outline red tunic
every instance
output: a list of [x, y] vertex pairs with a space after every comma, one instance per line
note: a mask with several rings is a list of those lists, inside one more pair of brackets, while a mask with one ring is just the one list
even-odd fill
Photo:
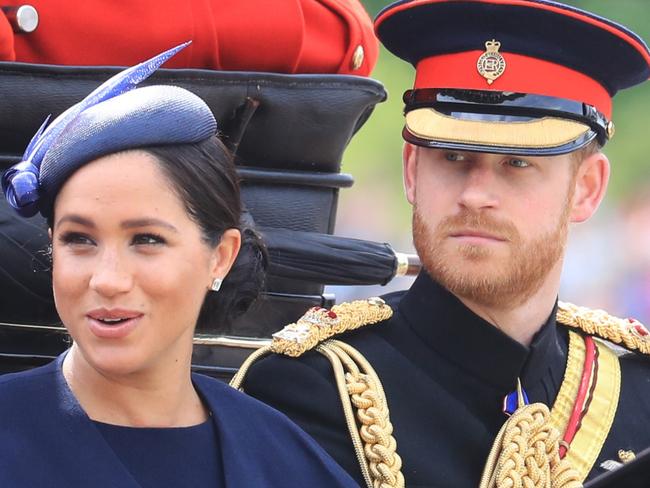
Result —
[[[193, 0], [179, 1], [169, 0], [116, 2], [112, 0], [62, 1], [34, 0], [29, 2], [39, 13], [39, 25], [33, 33], [19, 33], [14, 36], [15, 60], [28, 62], [70, 65], [133, 65], [181, 42], [192, 40], [193, 44], [173, 58], [165, 67], [178, 68], [205, 68], [219, 70], [267, 71], [289, 73], [336, 73], [368, 75], [377, 60], [378, 48], [371, 21], [359, 0]], [[0, 18], [0, 58], [13, 61], [11, 31], [4, 18]], [[21, 5], [24, 0], [5, 0], [2, 6]], [[363, 59], [359, 65], [359, 53], [362, 49]]]

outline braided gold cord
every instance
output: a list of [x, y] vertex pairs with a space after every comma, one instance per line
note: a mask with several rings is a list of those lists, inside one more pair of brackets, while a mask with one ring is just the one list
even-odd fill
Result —
[[392, 315], [392, 309], [381, 299], [376, 297], [365, 300], [358, 300], [333, 306], [331, 310], [318, 307], [311, 308], [299, 319], [294, 323], [289, 324], [280, 331], [274, 334], [271, 346], [273, 352], [293, 357], [297, 357], [333, 336], [367, 325], [374, 324], [389, 319]]
[[272, 353], [271, 346], [266, 346], [256, 350], [247, 357], [247, 358], [242, 364], [236, 374], [234, 375], [229, 384], [232, 387], [236, 389], [241, 390], [241, 386], [250, 367], [258, 360], [271, 353]]
[[559, 302], [556, 320], [560, 323], [583, 331], [588, 334], [596, 336], [614, 343], [622, 345], [628, 349], [650, 355], [650, 333], [640, 322], [634, 319], [624, 319], [612, 316], [603, 310], [591, 309], [564, 302]]
[[[272, 344], [250, 354], [229, 385], [240, 390], [248, 370], [255, 361], [270, 353], [275, 353], [297, 357], [314, 348], [331, 362], [347, 426], [361, 471], [368, 488], [404, 488], [405, 484], [401, 471], [402, 461], [396, 450], [396, 441], [392, 435], [393, 427], [390, 421], [388, 407], [381, 381], [369, 362], [357, 350], [345, 343], [328, 339], [335, 335], [389, 319], [393, 310], [378, 297], [336, 305], [330, 310], [318, 307], [311, 308], [298, 320], [274, 334]], [[359, 428], [355, 419], [354, 408], [360, 423]]]
[[578, 473], [566, 461], [559, 458], [560, 433], [550, 424], [550, 413], [548, 407], [541, 403], [532, 403], [518, 408], [502, 427], [494, 443], [484, 469], [479, 488], [582, 488]]
[[339, 394], [347, 426], [363, 478], [368, 488], [373, 488], [374, 484], [369, 469], [368, 464], [366, 460], [363, 443], [360, 436], [355, 419], [352, 404], [347, 389], [345, 377], [345, 372], [342, 360], [334, 351], [325, 344], [320, 344], [316, 350], [325, 356], [330, 362], [334, 372], [335, 380]]
[[[358, 433], [364, 444], [362, 451], [365, 457], [364, 462], [368, 468], [371, 479], [370, 488], [403, 488], [405, 484], [403, 475], [401, 471], [402, 461], [396, 450], [396, 441], [392, 435], [393, 427], [390, 421], [386, 398], [380, 380], [370, 365], [357, 350], [345, 343], [338, 341], [331, 340], [319, 346], [317, 350], [322, 353], [328, 352], [335, 355], [339, 362], [347, 370], [345, 376], [345, 383], [348, 399], [355, 408], [360, 425]], [[351, 419], [347, 419], [349, 425]]]

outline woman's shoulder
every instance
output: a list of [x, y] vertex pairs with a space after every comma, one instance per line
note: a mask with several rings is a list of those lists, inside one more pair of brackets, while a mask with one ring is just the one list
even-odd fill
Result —
[[358, 486], [325, 452], [313, 439], [282, 413], [263, 403], [215, 379], [200, 375], [193, 375], [194, 384], [207, 402], [213, 413], [224, 453], [224, 462], [236, 465], [245, 459], [248, 464], [252, 459], [257, 471], [289, 486], [334, 487], [354, 487]]
[[0, 410], [10, 408], [19, 408], [21, 398], [25, 398], [42, 397], [44, 393], [48, 390], [48, 385], [53, 385], [55, 376], [57, 371], [57, 360], [43, 366], [24, 371], [0, 375]]

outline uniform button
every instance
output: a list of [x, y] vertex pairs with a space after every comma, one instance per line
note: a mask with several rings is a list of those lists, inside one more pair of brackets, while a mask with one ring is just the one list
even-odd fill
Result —
[[364, 59], [365, 53], [363, 47], [360, 45], [358, 45], [355, 50], [352, 57], [352, 70], [357, 70], [362, 66]]
[[31, 33], [38, 27], [39, 19], [37, 10], [32, 5], [24, 5], [17, 7], [3, 7], [2, 9], [5, 14], [15, 33]]

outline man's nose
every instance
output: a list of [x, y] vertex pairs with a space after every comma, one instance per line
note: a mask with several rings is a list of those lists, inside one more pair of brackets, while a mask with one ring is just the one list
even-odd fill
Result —
[[101, 253], [98, 260], [93, 264], [94, 268], [92, 273], [89, 285], [91, 289], [104, 296], [111, 297], [127, 292], [133, 287], [133, 276], [131, 272], [126, 258], [120, 254], [118, 250], [110, 248], [105, 248]]
[[463, 181], [458, 203], [463, 207], [473, 210], [477, 210], [496, 207], [498, 205], [496, 176], [492, 168], [487, 165], [475, 164], [468, 168]]

